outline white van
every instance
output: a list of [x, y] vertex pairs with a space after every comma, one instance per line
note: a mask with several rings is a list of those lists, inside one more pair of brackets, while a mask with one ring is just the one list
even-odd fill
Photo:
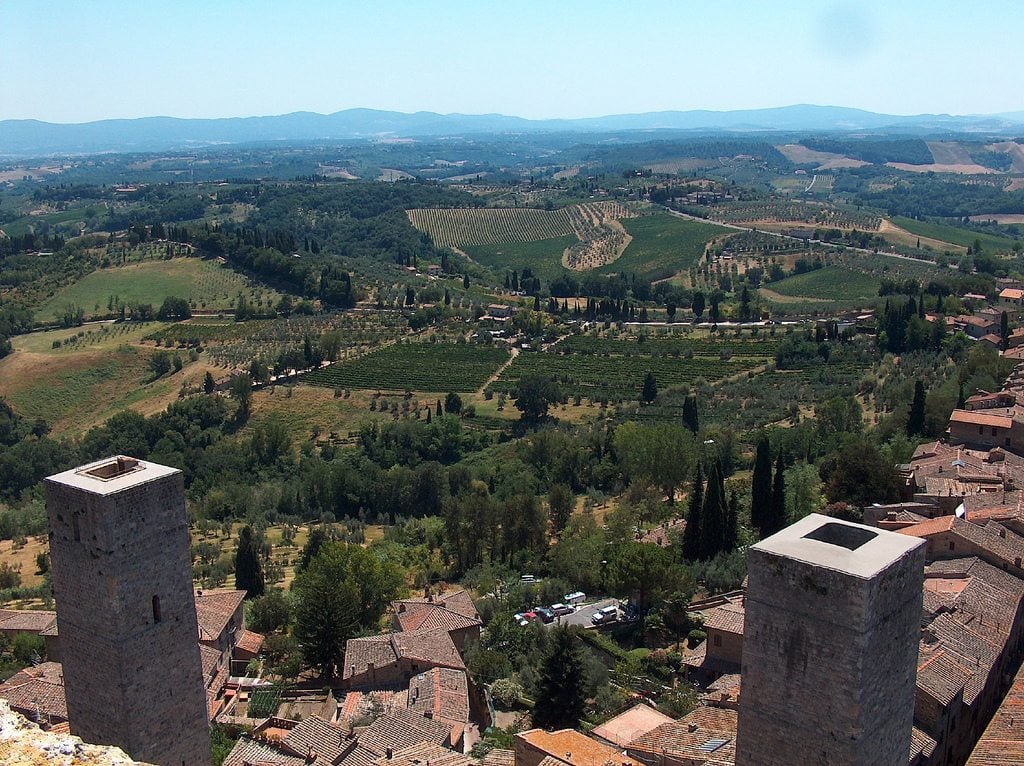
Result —
[[597, 625], [601, 625], [614, 622], [618, 619], [618, 610], [617, 606], [611, 605], [598, 610], [592, 617], [593, 624]]
[[573, 606], [583, 603], [586, 599], [586, 593], [579, 591], [564, 595], [564, 603]]

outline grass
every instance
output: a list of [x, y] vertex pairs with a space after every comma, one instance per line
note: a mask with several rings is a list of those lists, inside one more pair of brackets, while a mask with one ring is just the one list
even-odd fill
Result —
[[647, 280], [665, 279], [689, 268], [703, 255], [707, 243], [718, 236], [730, 233], [729, 229], [712, 224], [685, 220], [665, 212], [653, 215], [621, 220], [622, 225], [633, 238], [621, 257], [610, 264], [602, 267], [598, 270], [607, 273], [613, 272], [636, 275]]
[[579, 242], [575, 236], [570, 235], [549, 239], [519, 243], [465, 246], [461, 249], [475, 261], [500, 273], [517, 269], [520, 273], [527, 267], [547, 283], [566, 273], [567, 269], [562, 264], [562, 255], [565, 249]]
[[894, 217], [890, 220], [896, 225], [918, 236], [937, 240], [965, 247], [972, 247], [976, 239], [980, 242], [983, 250], [1003, 252], [1008, 252], [1012, 247], [1014, 243], [1013, 239], [957, 227], [952, 225], [915, 220], [910, 218], [900, 217]]
[[[124, 303], [149, 303], [157, 310], [165, 297], [174, 296], [188, 299], [196, 307], [214, 309], [228, 309], [240, 291], [252, 299], [253, 288], [245, 278], [213, 262], [189, 258], [180, 258], [169, 260], [151, 261], [119, 267], [97, 270], [59, 291], [42, 305], [35, 314], [42, 320], [55, 320], [70, 303], [83, 308], [87, 316], [99, 316], [108, 314], [108, 301], [115, 295]], [[276, 301], [279, 296], [272, 290], [261, 288], [264, 301]]]
[[785, 296], [840, 301], [856, 301], [867, 300], [877, 296], [880, 285], [880, 280], [872, 276], [846, 268], [833, 266], [826, 267], [787, 278], [767, 285], [771, 291]]

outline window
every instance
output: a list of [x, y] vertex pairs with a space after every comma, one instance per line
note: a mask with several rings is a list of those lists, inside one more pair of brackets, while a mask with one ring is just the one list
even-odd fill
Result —
[[713, 639], [713, 643], [715, 647], [720, 647], [721, 645], [721, 636], [716, 634]]
[[951, 551], [955, 550], [955, 542], [951, 540], [948, 543], [948, 549]]
[[997, 434], [997, 430], [994, 426], [992, 429], [992, 435], [994, 438]]
[[159, 623], [162, 621], [160, 602], [159, 596], [155, 595], [152, 598], [152, 611], [154, 624]]
[[979, 435], [983, 435], [984, 431], [984, 427], [979, 425]]

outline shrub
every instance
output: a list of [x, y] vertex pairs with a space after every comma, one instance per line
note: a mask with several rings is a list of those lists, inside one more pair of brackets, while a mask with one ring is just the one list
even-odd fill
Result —
[[508, 678], [498, 678], [490, 687], [492, 697], [496, 706], [500, 709], [507, 710], [514, 708], [518, 705], [524, 693], [523, 687], [518, 683]]

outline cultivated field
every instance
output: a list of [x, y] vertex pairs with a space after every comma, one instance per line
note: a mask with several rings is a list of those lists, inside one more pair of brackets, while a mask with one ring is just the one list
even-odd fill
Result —
[[833, 266], [827, 266], [822, 268], [786, 278], [777, 282], [772, 282], [767, 286], [770, 291], [784, 296], [837, 301], [862, 301], [877, 297], [881, 282], [876, 278], [854, 270]]
[[256, 307], [276, 302], [281, 295], [267, 287], [256, 287], [242, 276], [213, 262], [190, 258], [178, 258], [173, 260], [150, 261], [118, 267], [97, 270], [59, 291], [43, 304], [36, 313], [38, 318], [44, 320], [55, 320], [70, 303], [80, 306], [88, 317], [108, 314], [111, 299], [116, 298], [125, 304], [134, 303], [151, 304], [156, 310], [167, 296], [186, 298], [195, 309], [229, 310], [241, 291]]
[[509, 357], [508, 349], [499, 347], [462, 344], [401, 343], [392, 345], [358, 358], [334, 364], [304, 376], [305, 382], [315, 385], [337, 388], [376, 390], [431, 392], [473, 392], [480, 388]]
[[708, 243], [717, 237], [730, 233], [728, 229], [709, 223], [691, 221], [666, 213], [660, 213], [627, 220], [623, 222], [624, 229], [632, 239], [620, 258], [599, 270], [606, 272], [617, 272], [650, 280], [663, 279], [687, 270], [703, 256]]
[[974, 244], [975, 240], [979, 241], [984, 249], [993, 252], [1009, 252], [1014, 244], [1014, 239], [981, 232], [972, 231], [949, 225], [916, 220], [903, 217], [893, 217], [891, 222], [912, 234], [921, 237], [923, 244], [925, 238], [936, 241], [941, 244], [953, 245], [953, 249], [965, 248]]

